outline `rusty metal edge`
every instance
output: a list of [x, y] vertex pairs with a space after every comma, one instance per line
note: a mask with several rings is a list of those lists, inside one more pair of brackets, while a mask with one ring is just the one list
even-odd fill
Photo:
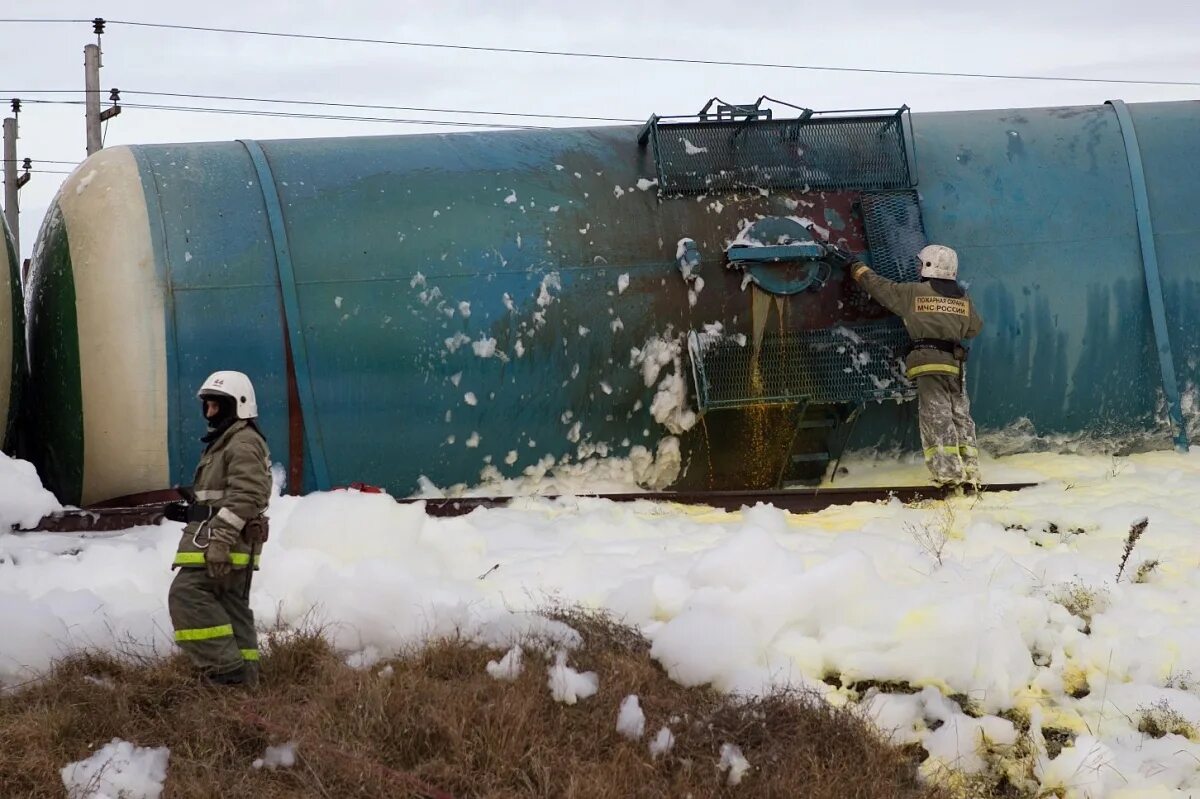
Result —
[[[643, 501], [707, 506], [716, 509], [732, 511], [759, 503], [770, 504], [787, 511], [796, 513], [815, 512], [836, 505], [897, 500], [907, 504], [923, 500], [944, 499], [950, 492], [947, 488], [932, 486], [903, 486], [905, 487], [807, 489], [766, 491], [668, 492], [549, 495], [437, 498], [397, 498], [402, 505], [423, 502], [427, 516], [450, 517], [468, 514], [478, 508], [505, 507], [515, 500], [600, 499], [619, 502]], [[128, 507], [95, 507], [63, 511], [43, 518], [36, 527], [13, 530], [18, 533], [33, 532], [74, 533], [79, 532], [108, 532], [161, 523], [166, 503], [159, 501]], [[992, 493], [1019, 490], [1037, 485], [1032, 483], [982, 485], [981, 492]]]
[[[537, 499], [552, 501], [562, 499], [592, 498], [621, 502], [646, 501], [708, 506], [717, 509], [734, 510], [760, 503], [769, 504], [793, 512], [813, 512], [837, 505], [884, 501], [894, 498], [906, 503], [929, 499], [944, 499], [952, 490], [935, 486], [906, 486], [902, 487], [815, 489], [766, 491], [662, 492], [594, 494], [574, 494], [562, 497], [555, 495], [531, 495], [512, 497], [470, 497], [422, 499], [403, 498], [396, 501], [403, 503], [424, 501], [426, 514], [433, 516], [459, 516], [480, 507], [489, 508], [505, 506], [514, 500]], [[988, 484], [980, 488], [981, 492], [1015, 491], [1033, 486], [1037, 483]]]

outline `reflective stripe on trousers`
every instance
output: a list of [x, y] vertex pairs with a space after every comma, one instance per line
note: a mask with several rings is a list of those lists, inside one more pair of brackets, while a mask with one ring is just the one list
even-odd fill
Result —
[[203, 628], [179, 629], [175, 630], [175, 638], [176, 642], [206, 640], [233, 636], [233, 628], [231, 624], [225, 624], [216, 626]]
[[[175, 630], [175, 642], [196, 641], [227, 637], [233, 637], [234, 633], [232, 624], [205, 628]], [[244, 661], [256, 662], [260, 660], [258, 649], [241, 649], [240, 653]]]
[[976, 447], [967, 445], [959, 446], [939, 446], [929, 447], [924, 450], [924, 457], [926, 461], [931, 460], [936, 454], [955, 455], [959, 455], [963, 457], [978, 457], [978, 451]]

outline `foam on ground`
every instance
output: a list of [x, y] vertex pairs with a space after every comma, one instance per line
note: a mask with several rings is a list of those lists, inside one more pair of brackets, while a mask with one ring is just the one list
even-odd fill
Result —
[[[931, 754], [927, 767], [992, 768], [1014, 728], [1000, 716], [1037, 716], [1029, 735], [1072, 736], [1069, 748], [1039, 755], [1038, 774], [1047, 786], [1073, 775], [1095, 796], [1163, 795], [1200, 789], [1200, 647], [1199, 604], [1200, 456], [1158, 452], [1118, 458], [1030, 453], [984, 462], [989, 481], [1039, 481], [1035, 489], [912, 506], [861, 503], [798, 516], [765, 505], [732, 512], [643, 501], [622, 503], [580, 497], [534, 498], [452, 519], [427, 518], [419, 505], [398, 506], [385, 496], [341, 491], [273, 501], [272, 531], [251, 601], [262, 625], [300, 625], [317, 616], [346, 651], [386, 653], [435, 636], [463, 632], [502, 651], [537, 637], [547, 653], [572, 648], [572, 631], [530, 612], [551, 601], [609, 608], [645, 631], [661, 664], [680, 682], [754, 694], [777, 685], [809, 686], [836, 702], [862, 701], [899, 740], [922, 743]], [[9, 682], [28, 677], [70, 647], [172, 647], [165, 601], [178, 524], [100, 535], [0, 535], [0, 675]], [[925, 479], [919, 462], [849, 461], [841, 484], [915, 484]], [[1185, 725], [1159, 739], [1138, 732], [1148, 714], [1165, 704]], [[1118, 583], [1115, 578], [1130, 524], [1143, 516], [1150, 520]]]

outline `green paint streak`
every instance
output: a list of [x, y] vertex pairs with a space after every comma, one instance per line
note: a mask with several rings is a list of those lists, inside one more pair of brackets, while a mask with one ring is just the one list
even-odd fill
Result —
[[84, 446], [80, 360], [74, 279], [67, 232], [60, 208], [56, 203], [48, 214], [41, 231], [27, 289], [30, 297], [28, 326], [29, 362], [30, 366], [29, 397], [22, 434], [22, 454], [34, 463], [44, 483], [63, 503], [78, 504], [82, 493]]
[[0, 449], [11, 455], [14, 444], [18, 414], [20, 410], [25, 380], [24, 314], [20, 284], [20, 267], [11, 236], [5, 228], [4, 235], [4, 245], [8, 256], [10, 289], [13, 357], [8, 412], [8, 419], [0, 419]]

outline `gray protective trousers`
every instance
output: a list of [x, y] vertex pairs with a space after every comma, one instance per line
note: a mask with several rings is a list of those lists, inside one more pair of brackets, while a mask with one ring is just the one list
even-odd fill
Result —
[[965, 387], [957, 375], [931, 374], [916, 377], [919, 402], [919, 426], [925, 460], [936, 484], [980, 483], [980, 476], [975, 425], [971, 417], [969, 400]]
[[259, 656], [254, 618], [248, 603], [242, 596], [242, 582], [245, 578], [244, 570], [235, 570], [223, 581], [212, 580], [203, 567], [183, 567], [178, 569], [169, 591], [168, 604], [176, 641], [198, 669], [211, 674], [229, 673], [245, 666], [249, 677], [256, 676]]

